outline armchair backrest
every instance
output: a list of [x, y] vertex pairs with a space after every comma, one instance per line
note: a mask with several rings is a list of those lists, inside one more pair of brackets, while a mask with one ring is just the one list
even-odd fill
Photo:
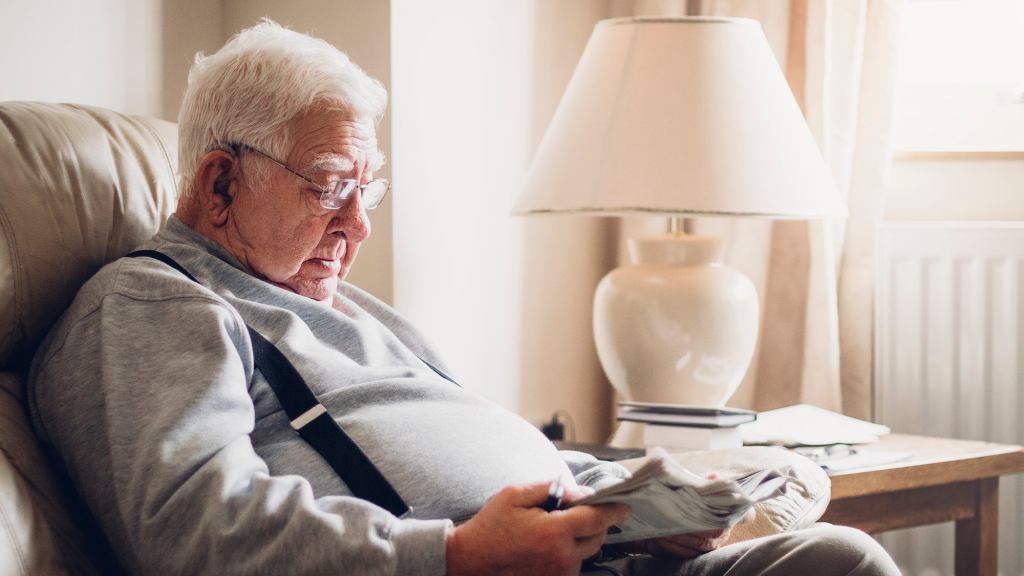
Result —
[[0, 102], [0, 369], [6, 370], [26, 363], [36, 343], [71, 300], [81, 285], [102, 265], [123, 255], [153, 234], [173, 209], [176, 200], [174, 171], [176, 148], [176, 125], [165, 121], [128, 116], [94, 107], [44, 103]]
[[77, 518], [68, 515], [68, 498], [49, 469], [25, 417], [23, 376], [36, 346], [85, 281], [104, 264], [123, 255], [153, 235], [174, 209], [176, 198], [176, 126], [171, 123], [85, 106], [23, 102], [0, 102], [0, 575], [90, 573], [87, 539]]

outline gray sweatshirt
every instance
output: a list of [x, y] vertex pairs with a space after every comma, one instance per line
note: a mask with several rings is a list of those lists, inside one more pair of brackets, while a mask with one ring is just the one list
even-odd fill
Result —
[[[35, 426], [44, 440], [52, 444], [125, 567], [137, 574], [348, 574], [433, 575], [445, 572], [445, 534], [452, 520], [469, 516], [503, 486], [573, 475], [580, 484], [599, 485], [624, 475], [622, 468], [575, 453], [559, 453], [528, 421], [438, 376], [423, 360], [448, 371], [420, 334], [392, 309], [354, 286], [342, 284], [330, 307], [254, 278], [226, 251], [173, 217], [144, 248], [159, 250], [177, 260], [203, 284], [196, 284], [166, 265], [148, 258], [121, 259], [103, 268], [84, 287], [37, 352], [30, 377], [29, 396]], [[414, 510], [402, 520], [368, 502], [353, 497], [331, 468], [295, 433], [263, 375], [255, 369], [246, 322], [276, 345], [298, 370], [327, 409]]]

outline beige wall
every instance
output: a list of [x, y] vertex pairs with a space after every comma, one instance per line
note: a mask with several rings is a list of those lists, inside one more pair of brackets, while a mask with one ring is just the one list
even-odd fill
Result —
[[[605, 441], [612, 431], [610, 418], [613, 390], [600, 367], [593, 341], [592, 312], [594, 291], [602, 276], [617, 265], [616, 219], [560, 216], [529, 218], [523, 222], [522, 276], [517, 280], [521, 287], [522, 323], [519, 363], [522, 367], [519, 413], [530, 420], [538, 423], [558, 409], [570, 413], [581, 441]], [[631, 3], [620, 0], [607, 3], [582, 0], [554, 3], [541, 0], [536, 3], [534, 51], [532, 61], [535, 78], [530, 109], [528, 145], [531, 157], [539, 144], [596, 22], [605, 17], [630, 15]]]
[[[345, 52], [370, 75], [380, 80], [391, 91], [389, 35], [390, 3], [380, 0], [223, 0], [224, 40], [240, 30], [254, 24], [263, 16], [267, 16], [282, 24], [301, 32], [310, 33], [324, 39]], [[361, 247], [359, 257], [347, 279], [389, 303], [393, 300], [392, 213], [392, 200], [390, 196], [383, 204], [371, 213], [372, 235]], [[378, 128], [379, 145], [389, 160], [378, 177], [391, 178], [391, 121], [388, 113]]]
[[163, 0], [161, 4], [162, 26], [160, 30], [162, 53], [158, 68], [162, 70], [163, 93], [162, 117], [176, 122], [181, 101], [187, 82], [187, 75], [197, 53], [211, 54], [221, 47], [228, 36], [223, 23], [223, 8], [221, 2], [208, 0]]

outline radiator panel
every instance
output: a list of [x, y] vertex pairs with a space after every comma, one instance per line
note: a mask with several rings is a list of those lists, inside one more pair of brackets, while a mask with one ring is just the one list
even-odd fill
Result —
[[[1024, 387], [1024, 293], [1020, 284], [1024, 274], [1024, 225], [1016, 223], [930, 223], [886, 225], [879, 233], [875, 337], [875, 418], [897, 432], [1023, 444]], [[879, 537], [906, 575], [953, 575], [953, 523], [936, 526], [890, 532]], [[1000, 575], [1024, 575], [1024, 478], [1003, 477], [1000, 487]]]

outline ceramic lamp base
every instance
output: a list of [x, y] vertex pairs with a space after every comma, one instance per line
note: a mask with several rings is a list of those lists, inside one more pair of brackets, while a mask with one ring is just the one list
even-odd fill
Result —
[[640, 422], [624, 421], [620, 421], [609, 443], [610, 446], [618, 448], [644, 448], [644, 424]]
[[[715, 237], [672, 234], [663, 236], [629, 239], [629, 246], [632, 263], [612, 271], [599, 282], [594, 303], [594, 329], [598, 355], [607, 376], [620, 395], [628, 400], [650, 402], [715, 406], [724, 405], [740, 384], [752, 359], [758, 333], [759, 317], [758, 299], [753, 283], [741, 273], [721, 263], [722, 243]], [[614, 446], [642, 446], [642, 433], [627, 425], [621, 434], [616, 434]]]

